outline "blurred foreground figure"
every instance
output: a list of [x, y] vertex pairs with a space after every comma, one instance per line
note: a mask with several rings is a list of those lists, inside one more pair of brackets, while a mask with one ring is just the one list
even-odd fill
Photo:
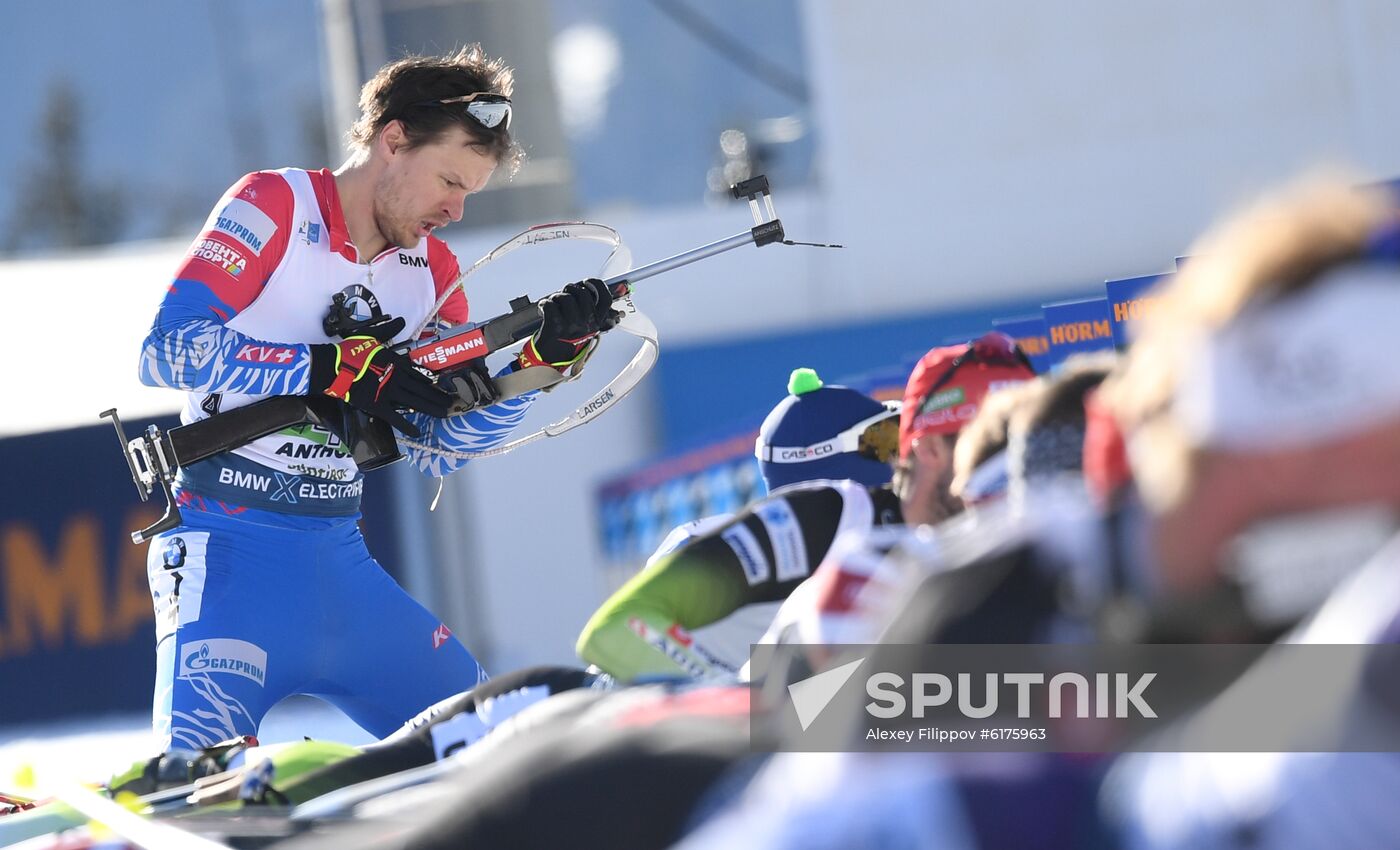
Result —
[[[1091, 640], [1143, 642], [1268, 641], [1299, 621], [1392, 532], [1400, 485], [1400, 372], [1377, 363], [1400, 318], [1400, 245], [1394, 216], [1382, 199], [1349, 189], [1317, 186], [1229, 222], [1191, 252], [1198, 259], [1164, 289], [1140, 340], [1083, 412], [1088, 488], [1026, 484], [1024, 500], [941, 525], [921, 547], [900, 540], [884, 549], [916, 583], [892, 594], [896, 613], [877, 616], [885, 643], [1036, 643]], [[1400, 772], [1400, 755], [1241, 758], [1154, 755], [1126, 761], [1115, 788], [1112, 818], [1095, 813], [1104, 760], [1059, 755], [995, 753], [951, 757], [870, 754], [856, 758], [785, 752], [775, 757], [743, 796], [683, 845], [688, 848], [725, 846], [741, 835], [762, 835], [770, 846], [809, 846], [803, 836], [837, 836], [830, 845], [941, 846], [939, 830], [889, 822], [877, 807], [839, 792], [873, 769], [906, 779], [897, 787], [885, 786], [880, 800], [945, 807], [951, 780], [963, 809], [948, 825], [956, 836], [969, 828], [978, 847], [1111, 846], [1122, 838], [1142, 847], [1391, 846], [1400, 822], [1384, 789]], [[1304, 633], [1360, 642], [1388, 639], [1400, 610], [1399, 539], [1379, 551], [1384, 563], [1354, 574]], [[1290, 522], [1344, 555], [1336, 566], [1259, 542]], [[807, 674], [801, 660], [821, 657], [794, 647], [786, 682]], [[919, 761], [924, 778], [909, 777], [910, 759]]]
[[[1202, 247], [1134, 354], [1134, 362], [1106, 392], [1141, 496], [1158, 518], [1151, 537], [1164, 582], [1186, 590], [1236, 576], [1272, 592], [1257, 594], [1259, 616], [1280, 621], [1307, 605], [1374, 552], [1367, 564], [1344, 582], [1286, 642], [1341, 644], [1395, 643], [1400, 615], [1400, 537], [1393, 537], [1400, 492], [1400, 372], [1376, 357], [1393, 348], [1400, 315], [1400, 221], [1393, 201], [1334, 185], [1317, 185], [1239, 217]], [[1258, 848], [1393, 847], [1400, 836], [1400, 814], [1385, 790], [1400, 782], [1400, 753], [1164, 753], [1126, 756], [1109, 781], [1107, 800], [1130, 848]], [[1388, 683], [1363, 675], [1343, 694], [1328, 694], [1354, 710], [1400, 716]], [[1233, 537], [1248, 525], [1252, 536]]]

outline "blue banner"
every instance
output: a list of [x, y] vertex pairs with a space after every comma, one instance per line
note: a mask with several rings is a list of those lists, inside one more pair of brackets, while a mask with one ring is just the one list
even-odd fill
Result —
[[1049, 340], [1051, 369], [1055, 368], [1067, 358], [1074, 354], [1114, 349], [1114, 343], [1111, 316], [1107, 298], [1088, 299], [1059, 302], [1044, 305], [1043, 312]]
[[[154, 522], [162, 512], [154, 503], [140, 503], [110, 425], [0, 440], [0, 462], [9, 485], [0, 494], [0, 672], [0, 725], [79, 714], [150, 708], [154, 669], [154, 621], [146, 577], [146, 546], [132, 545], [128, 532]], [[167, 418], [158, 422], [164, 428], [179, 423]]]
[[1168, 275], [1158, 274], [1108, 281], [1105, 285], [1111, 315], [1114, 343], [1119, 350], [1125, 349], [1131, 340], [1131, 331], [1134, 323], [1151, 311], [1156, 297], [1148, 295], [1148, 291]]
[[[103, 425], [0, 439], [0, 469], [4, 469], [6, 486], [0, 489], [0, 726], [111, 713], [150, 710], [154, 680], [154, 615], [146, 577], [146, 545], [133, 545], [129, 532], [152, 524], [165, 509], [158, 495], [148, 503], [140, 502], [111, 426]], [[362, 529], [372, 553], [391, 572], [399, 560], [388, 483], [374, 471], [366, 481]], [[155, 420], [162, 429], [179, 425], [172, 416]], [[127, 423], [128, 433], [139, 433], [146, 423]]]
[[[604, 571], [620, 581], [636, 571], [672, 529], [688, 521], [724, 513], [733, 513], [767, 493], [753, 449], [760, 424], [756, 419], [741, 431], [684, 452], [670, 454], [602, 483], [596, 492], [598, 527], [605, 556]], [[830, 382], [855, 389], [881, 401], [900, 399], [917, 358], [909, 357], [895, 364]], [[780, 395], [773, 398], [774, 405], [785, 396]]]
[[[783, 395], [792, 369], [807, 366], [824, 375], [847, 375], [885, 367], [923, 354], [947, 337], [961, 337], [963, 343], [990, 328], [993, 317], [1036, 314], [1042, 301], [1079, 296], [1082, 290], [1071, 290], [953, 310], [899, 314], [892, 318], [781, 332], [764, 332], [748, 337], [697, 344], [664, 346], [650, 383], [655, 389], [662, 449], [669, 453], [705, 445], [743, 428], [746, 423], [760, 421]], [[724, 398], [723, 406], [714, 405], [715, 398]]]
[[1043, 374], [1049, 371], [1051, 364], [1049, 340], [1044, 317], [1039, 315], [999, 319], [994, 319], [992, 323], [994, 329], [1011, 336], [1030, 360], [1036, 373]]

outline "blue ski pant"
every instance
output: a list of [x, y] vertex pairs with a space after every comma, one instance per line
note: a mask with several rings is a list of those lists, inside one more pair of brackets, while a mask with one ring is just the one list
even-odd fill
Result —
[[487, 677], [475, 658], [434, 615], [407, 594], [369, 554], [354, 517], [309, 517], [211, 505], [207, 511], [186, 506], [183, 526], [155, 537], [148, 554], [148, 574], [156, 615], [157, 661], [153, 723], [164, 748], [200, 748], [234, 736], [254, 734], [269, 708], [291, 694], [308, 694], [330, 702], [376, 738], [385, 736], [431, 704], [473, 687]]

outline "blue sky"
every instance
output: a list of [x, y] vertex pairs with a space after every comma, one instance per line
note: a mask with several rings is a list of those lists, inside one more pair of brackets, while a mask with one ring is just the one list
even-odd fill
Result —
[[165, 216], [186, 207], [201, 219], [221, 191], [246, 171], [259, 167], [322, 164], [306, 161], [316, 153], [305, 143], [301, 116], [311, 111], [321, 121], [320, 45], [315, 0], [141, 0], [122, 4], [95, 0], [46, 0], [36, 3], [5, 3], [0, 31], [0, 79], [9, 80], [5, 129], [0, 135], [0, 227], [9, 225], [18, 178], [40, 155], [36, 134], [46, 94], [55, 80], [65, 76], [78, 90], [84, 118], [86, 164], [95, 178], [118, 180], [131, 191], [140, 211], [135, 235], [151, 235], [160, 231]]
[[[117, 182], [136, 207], [125, 238], [192, 233], [222, 191], [244, 173], [258, 168], [335, 166], [308, 137], [308, 129], [323, 132], [322, 50], [317, 0], [45, 0], [5, 3], [0, 13], [0, 78], [11, 82], [0, 148], [0, 232], [14, 221], [16, 188], [41, 155], [37, 131], [47, 93], [61, 77], [76, 86], [82, 109], [86, 167], [96, 183]], [[751, 131], [766, 119], [806, 119], [804, 105], [766, 86], [669, 18], [655, 4], [634, 0], [552, 0], [550, 43], [558, 47], [583, 31], [583, 51], [552, 51], [553, 62], [570, 59], [563, 68], [536, 62], [521, 73], [553, 74], [565, 107], [593, 110], [592, 129], [574, 127], [570, 140], [576, 196], [585, 209], [601, 205], [694, 203], [704, 197], [707, 170], [718, 162], [719, 131], [736, 125]], [[752, 5], [745, 0], [688, 1], [730, 39], [800, 77], [803, 67], [797, 11], [793, 0]], [[810, 135], [782, 148], [781, 160], [769, 164], [769, 173], [785, 186], [806, 180], [814, 143]], [[597, 68], [600, 45], [609, 58], [607, 74]]]

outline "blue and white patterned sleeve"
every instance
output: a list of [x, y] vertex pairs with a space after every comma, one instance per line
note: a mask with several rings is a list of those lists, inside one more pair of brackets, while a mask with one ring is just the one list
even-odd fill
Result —
[[282, 176], [272, 172], [257, 172], [245, 176], [226, 193], [178, 268], [141, 350], [139, 379], [148, 386], [212, 393], [305, 395], [309, 382], [310, 349], [307, 345], [261, 341], [226, 327], [229, 322], [256, 299], [284, 256], [294, 204], [290, 188]]
[[140, 381], [149, 386], [213, 393], [239, 393], [263, 395], [304, 395], [308, 392], [310, 347], [303, 344], [283, 344], [260, 341], [228, 328], [217, 321], [190, 316], [177, 308], [171, 310], [169, 295], [143, 345], [139, 371]]
[[[491, 449], [504, 443], [519, 425], [538, 396], [539, 392], [530, 392], [465, 414], [439, 419], [423, 414], [412, 414], [408, 418], [424, 432], [416, 442], [450, 451], [475, 452]], [[446, 456], [408, 447], [407, 456], [418, 469], [433, 477], [442, 477], [461, 468], [467, 463], [467, 459]]]

